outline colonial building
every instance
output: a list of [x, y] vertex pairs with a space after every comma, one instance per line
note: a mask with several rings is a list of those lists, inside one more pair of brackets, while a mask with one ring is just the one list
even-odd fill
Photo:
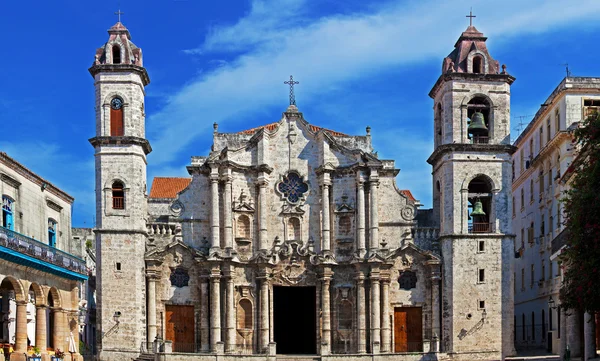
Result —
[[340, 354], [352, 354], [359, 358], [454, 359], [459, 360], [500, 359], [513, 352], [513, 307], [512, 264], [514, 246], [510, 218], [506, 211], [511, 208], [509, 122], [510, 85], [514, 80], [486, 51], [484, 36], [473, 27], [466, 29], [443, 64], [443, 72], [429, 95], [434, 99], [435, 149], [429, 160], [433, 166], [435, 201], [428, 228], [419, 228], [416, 219], [418, 203], [409, 191], [399, 189], [394, 178], [399, 172], [393, 160], [379, 159], [373, 149], [369, 126], [364, 135], [349, 135], [310, 124], [292, 100], [282, 115], [266, 125], [233, 133], [221, 133], [215, 123], [211, 152], [206, 156], [193, 156], [187, 169], [191, 178], [155, 178], [148, 198], [146, 194], [146, 157], [152, 150], [145, 137], [144, 90], [149, 83], [140, 48], [133, 45], [129, 31], [120, 22], [109, 29], [109, 39], [97, 52], [91, 71], [96, 86], [96, 136], [89, 140], [95, 149], [97, 218], [96, 241], [97, 253], [99, 357], [103, 360], [126, 360], [145, 352], [161, 352], [166, 359], [236, 358], [241, 354], [261, 358], [283, 354], [309, 354], [332, 359]]
[[541, 348], [553, 353], [563, 354], [568, 344], [574, 358], [584, 353], [588, 356], [595, 355], [594, 338], [594, 322], [588, 322], [592, 316], [569, 312], [569, 316], [561, 309], [558, 294], [563, 279], [558, 257], [565, 244], [566, 232], [561, 199], [569, 188], [568, 178], [571, 174], [568, 170], [577, 152], [571, 133], [584, 118], [600, 110], [600, 78], [578, 77], [565, 77], [549, 96], [514, 144], [519, 149], [513, 156], [514, 171], [512, 184], [513, 196], [513, 230], [517, 237], [515, 245], [515, 340], [518, 348]]
[[82, 259], [67, 252], [71, 247], [71, 208], [74, 198], [34, 173], [5, 153], [0, 151], [0, 193], [2, 197], [2, 217], [0, 225], [0, 344], [6, 359], [11, 349], [10, 360], [26, 360], [36, 346], [44, 360], [49, 360], [49, 355], [58, 349], [66, 352], [68, 361], [79, 359], [78, 347], [79, 333], [78, 322], [79, 316], [80, 284], [87, 279], [85, 263]]

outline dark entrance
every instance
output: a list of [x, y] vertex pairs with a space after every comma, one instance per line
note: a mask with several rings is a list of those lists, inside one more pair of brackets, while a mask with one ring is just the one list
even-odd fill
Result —
[[273, 286], [274, 302], [274, 338], [278, 354], [316, 354], [316, 287], [281, 287]]

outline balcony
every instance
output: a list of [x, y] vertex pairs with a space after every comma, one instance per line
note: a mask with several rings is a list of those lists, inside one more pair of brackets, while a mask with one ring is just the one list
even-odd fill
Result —
[[468, 229], [468, 233], [491, 233], [491, 224], [487, 222], [483, 222], [483, 223], [479, 222], [475, 222], [471, 224], [470, 223]]
[[560, 250], [566, 243], [568, 236], [568, 232], [566, 227], [562, 232], [552, 239], [551, 244], [551, 250], [552, 254], [554, 254]]
[[88, 279], [86, 265], [84, 260], [75, 256], [65, 252], [6, 228], [0, 226], [0, 258], [9, 260], [15, 263], [31, 267], [63, 277], [82, 281]]

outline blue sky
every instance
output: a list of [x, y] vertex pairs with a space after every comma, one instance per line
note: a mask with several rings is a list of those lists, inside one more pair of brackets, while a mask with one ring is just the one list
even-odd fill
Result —
[[[296, 89], [297, 105], [310, 123], [352, 134], [364, 134], [366, 125], [371, 125], [374, 145], [382, 159], [394, 159], [401, 171], [396, 181], [400, 189], [409, 189], [428, 208], [431, 204], [431, 168], [425, 161], [432, 151], [432, 101], [427, 94], [440, 74], [442, 61], [469, 23], [465, 16], [473, 6], [474, 25], [488, 37], [488, 51], [517, 78], [512, 87], [512, 126], [514, 139], [519, 121], [527, 122], [565, 74], [563, 63], [568, 63], [574, 76], [600, 76], [598, 41], [600, 1], [580, 0], [577, 4], [556, 0], [455, 1], [263, 0], [212, 1], [194, 0], [121, 0], [122, 20], [132, 34], [132, 41], [142, 49], [151, 84], [146, 88], [147, 135], [154, 149], [148, 159], [149, 185], [153, 176], [187, 176], [185, 169], [192, 155], [206, 155], [210, 148], [213, 121], [219, 123], [219, 131], [238, 131], [279, 120], [288, 103], [288, 90], [283, 83], [291, 73], [300, 83]], [[0, 18], [5, 34], [0, 66], [0, 149], [75, 197], [72, 225], [91, 227], [94, 222], [94, 180], [93, 149], [87, 140], [94, 135], [94, 81], [87, 71], [94, 58], [95, 50], [108, 40], [107, 29], [115, 23], [119, 0], [98, 2], [74, 0], [4, 2]]]

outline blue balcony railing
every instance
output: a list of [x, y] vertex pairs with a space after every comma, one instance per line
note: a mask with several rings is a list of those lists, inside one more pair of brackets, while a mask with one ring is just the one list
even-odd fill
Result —
[[84, 260], [68, 253], [60, 250], [21, 234], [0, 226], [0, 246], [2, 246], [37, 259], [68, 270], [81, 274], [87, 274], [87, 268]]

